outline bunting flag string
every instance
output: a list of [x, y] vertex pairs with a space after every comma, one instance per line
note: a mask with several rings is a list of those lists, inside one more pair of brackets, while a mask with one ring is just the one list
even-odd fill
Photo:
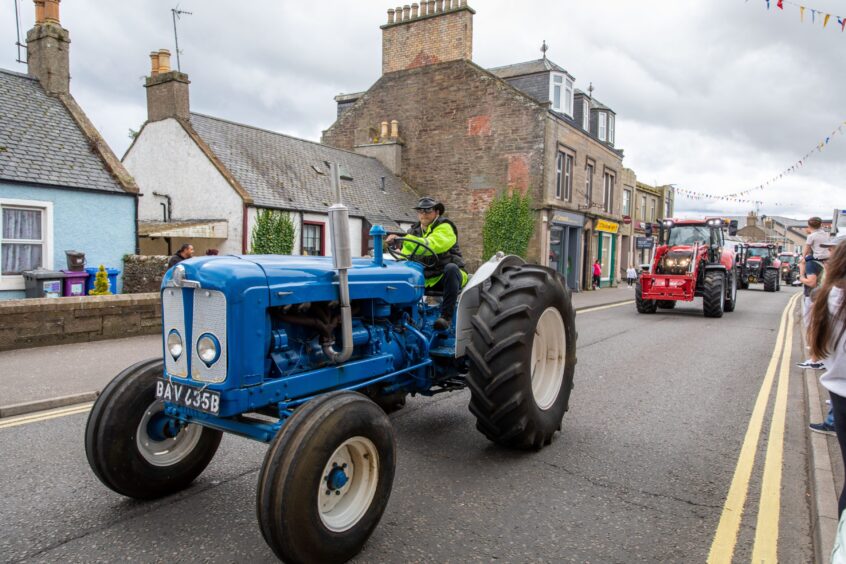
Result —
[[717, 195], [676, 187], [672, 188], [676, 194], [687, 199], [696, 200], [700, 200], [723, 201], [750, 204], [756, 206], [769, 206], [782, 207], [784, 206], [793, 207], [797, 205], [792, 202], [766, 202], [759, 200], [723, 195]]
[[[809, 7], [790, 0], [777, 0], [776, 5], [778, 9], [783, 11], [785, 3], [799, 9], [800, 23], [805, 23], [805, 10], [810, 10], [812, 24], [817, 24], [818, 20], [822, 22], [822, 27], [825, 28], [833, 16], [841, 28], [841, 32], [846, 31], [846, 16], [839, 16]], [[771, 10], [771, 0], [765, 0], [767, 10]], [[820, 18], [815, 17], [819, 14]]]

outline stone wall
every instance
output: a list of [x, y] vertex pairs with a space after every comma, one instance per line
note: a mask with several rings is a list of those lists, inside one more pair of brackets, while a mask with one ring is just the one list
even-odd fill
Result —
[[161, 333], [161, 311], [160, 296], [157, 292], [145, 294], [26, 299], [0, 301], [0, 351], [5, 350], [127, 337]]
[[[437, 197], [444, 202], [447, 216], [458, 225], [461, 249], [472, 272], [482, 261], [482, 228], [485, 210], [494, 196], [507, 190], [530, 191], [535, 202], [543, 201], [545, 124], [547, 112], [545, 107], [473, 63], [461, 60], [392, 73], [382, 76], [353, 107], [345, 112], [324, 134], [323, 143], [348, 149], [367, 142], [369, 130], [378, 128], [382, 121], [398, 120], [400, 138], [404, 143], [402, 151], [402, 176], [419, 194]], [[529, 258], [537, 261], [539, 245], [534, 245]]]
[[447, 0], [446, 6], [442, 0], [437, 3], [433, 1], [424, 1], [421, 6], [416, 3], [396, 13], [393, 9], [389, 10], [389, 23], [383, 26], [383, 74], [430, 64], [461, 59], [472, 60], [473, 17], [474, 11], [463, 2]]
[[167, 269], [168, 256], [156, 256], [133, 255], [124, 257], [123, 294], [130, 294], [159, 292], [162, 278]]

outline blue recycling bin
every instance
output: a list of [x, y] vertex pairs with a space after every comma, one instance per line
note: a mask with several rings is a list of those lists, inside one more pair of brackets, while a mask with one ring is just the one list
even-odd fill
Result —
[[[96, 277], [99, 267], [88, 267], [84, 269], [89, 275], [86, 281], [85, 294], [89, 295], [91, 290], [94, 288]], [[117, 294], [117, 276], [120, 272], [120, 269], [106, 268], [107, 275], [108, 275], [110, 290], [112, 294]]]

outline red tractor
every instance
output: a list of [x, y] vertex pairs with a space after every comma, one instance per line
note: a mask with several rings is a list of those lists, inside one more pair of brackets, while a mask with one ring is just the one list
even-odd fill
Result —
[[768, 292], [780, 291], [780, 275], [781, 261], [777, 253], [781, 252], [781, 247], [766, 243], [749, 243], [743, 245], [742, 254], [743, 258], [740, 262], [740, 289], [748, 289], [749, 285], [763, 282], [764, 290]]
[[[720, 217], [701, 220], [681, 220], [667, 219], [659, 224], [659, 237], [652, 263], [648, 271], [642, 273], [636, 285], [636, 306], [639, 313], [654, 313], [658, 308], [673, 309], [677, 301], [691, 301], [700, 295], [703, 299], [703, 309], [705, 317], [721, 317], [724, 311], [729, 312], [734, 311], [736, 303], [738, 278], [735, 253], [724, 243], [723, 228], [727, 226]], [[728, 225], [730, 234], [736, 227], [735, 223]]]

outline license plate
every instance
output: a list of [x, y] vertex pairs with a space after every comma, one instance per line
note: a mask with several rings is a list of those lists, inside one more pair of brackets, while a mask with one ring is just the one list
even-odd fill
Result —
[[171, 403], [214, 415], [218, 415], [220, 407], [220, 393], [216, 391], [204, 390], [189, 386], [172, 382], [162, 379], [157, 379], [155, 398]]

